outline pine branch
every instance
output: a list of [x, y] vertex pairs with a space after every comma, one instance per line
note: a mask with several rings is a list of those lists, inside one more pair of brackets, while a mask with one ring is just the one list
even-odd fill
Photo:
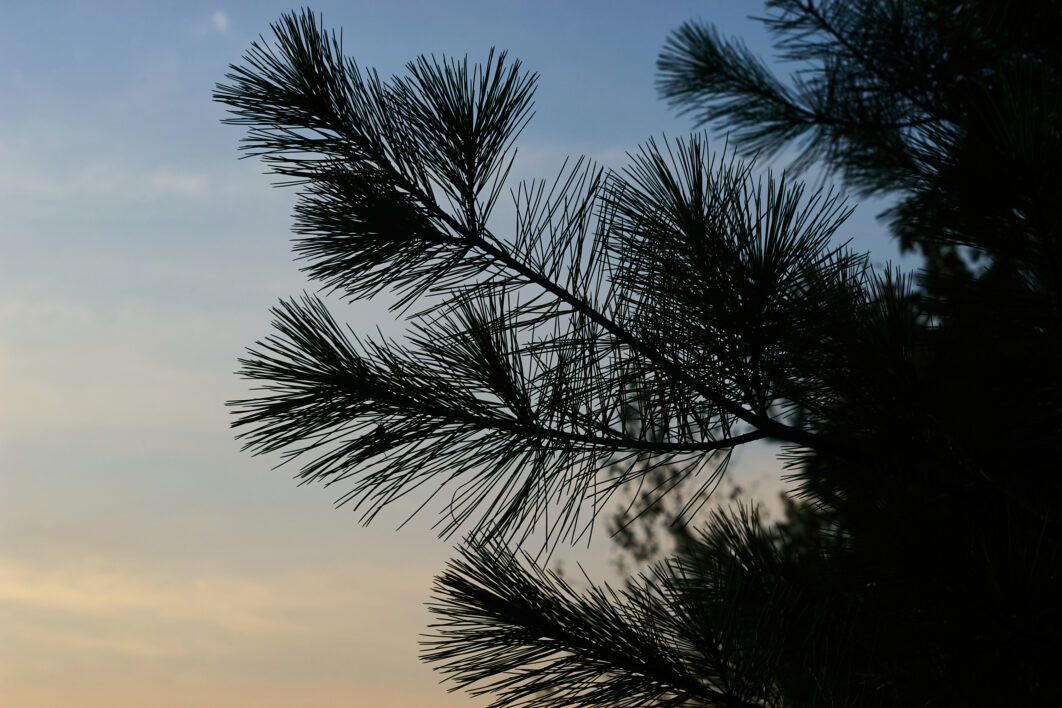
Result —
[[[605, 417], [598, 422], [566, 413], [574, 397], [545, 401], [548, 387], [535, 386], [526, 376], [518, 343], [487, 323], [483, 312], [469, 311], [449, 329], [425, 329], [415, 339], [416, 349], [359, 340], [345, 334], [320, 300], [305, 295], [302, 302], [287, 302], [273, 310], [279, 335], [262, 340], [242, 362], [241, 375], [264, 384], [254, 398], [231, 402], [239, 414], [235, 427], [247, 429], [239, 435], [256, 454], [283, 451], [286, 459], [303, 458], [299, 476], [308, 481], [353, 482], [343, 499], [365, 509], [362, 520], [369, 521], [385, 506], [430, 482], [436, 495], [455, 484], [460, 491], [449, 505], [449, 518], [440, 533], [450, 534], [478, 508], [486, 525], [492, 509], [500, 516], [488, 523], [495, 533], [505, 536], [532, 529], [546, 510], [536, 499], [560, 499], [567, 488], [569, 508], [588, 498], [599, 502], [627, 480], [622, 475], [595, 480], [597, 471], [626, 456], [655, 461], [651, 464], [704, 465], [718, 451], [765, 437], [757, 431], [727, 437], [653, 439], [610, 426], [621, 419]], [[562, 532], [575, 533], [578, 514], [572, 513], [558, 521]]]
[[[815, 405], [814, 374], [796, 365], [836, 366], [814, 341], [826, 329], [818, 314], [858, 300], [857, 262], [827, 248], [828, 239], [849, 213], [831, 194], [803, 199], [803, 190], [772, 181], [751, 188], [746, 164], [715, 164], [702, 140], [678, 141], [669, 161], [654, 142], [643, 149], [626, 175], [608, 175], [581, 160], [560, 174], [548, 193], [533, 183], [513, 193], [519, 211], [514, 239], [499, 238], [486, 224], [511, 163], [510, 148], [529, 116], [534, 79], [492, 52], [485, 68], [469, 68], [468, 63], [423, 58], [409, 65], [410, 77], [383, 81], [343, 57], [341, 40], [306, 12], [276, 25], [277, 50], [258, 43], [215, 95], [234, 109], [231, 123], [251, 126], [244, 148], [264, 158], [275, 172], [304, 185], [296, 210], [297, 250], [310, 276], [353, 297], [371, 296], [388, 287], [400, 292], [399, 308], [431, 293], [442, 302], [421, 312], [413, 349], [348, 341], [319, 301], [285, 305], [276, 312], [280, 338], [268, 338], [243, 363], [245, 377], [263, 383], [268, 395], [236, 402], [251, 449], [303, 458], [303, 479], [355, 480], [346, 498], [365, 505], [366, 522], [388, 503], [420, 487], [457, 486], [442, 533], [450, 533], [478, 509], [503, 536], [527, 528], [546, 514], [547, 500], [562, 500], [559, 526], [573, 532], [582, 499], [605, 500], [626, 477], [598, 479], [599, 472], [626, 458], [634, 470], [669, 464], [692, 470], [710, 461], [714, 452], [767, 437], [857, 457], [858, 450], [772, 417], [779, 401], [802, 390], [797, 406]], [[795, 320], [805, 327], [801, 341], [781, 336]], [[639, 410], [635, 434], [624, 417]]]
[[705, 627], [686, 624], [696, 619], [684, 612], [693, 598], [679, 595], [670, 569], [664, 569], [618, 592], [604, 585], [580, 594], [554, 573], [537, 567], [526, 555], [522, 563], [502, 546], [472, 544], [436, 581], [434, 602], [429, 606], [438, 619], [431, 627], [436, 632], [423, 642], [423, 658], [473, 695], [496, 694], [493, 706], [595, 707], [673, 706], [692, 705], [740, 707], [763, 706], [764, 688], [737, 687], [728, 681], [715, 681], [730, 670], [717, 671], [718, 651], [703, 652], [688, 639], [701, 634]]
[[[901, 170], [909, 165], [908, 144], [939, 123], [942, 115], [927, 89], [905, 83], [921, 75], [906, 64], [923, 58], [926, 29], [914, 19], [882, 9], [879, 3], [816, 3], [790, 0], [767, 3], [776, 13], [761, 19], [773, 33], [784, 60], [805, 64], [786, 85], [775, 76], [760, 59], [738, 42], [723, 39], [713, 26], [689, 22], [671, 35], [658, 61], [660, 94], [682, 113], [695, 112], [696, 123], [730, 131], [744, 154], [775, 154], [789, 143], [800, 143], [801, 153], [788, 169], [801, 172], [817, 160], [843, 173], [850, 184], [868, 193], [882, 190], [882, 182], [868, 179], [877, 167]], [[891, 43], [887, 49], [867, 44]], [[853, 152], [864, 157], [852, 160]]]

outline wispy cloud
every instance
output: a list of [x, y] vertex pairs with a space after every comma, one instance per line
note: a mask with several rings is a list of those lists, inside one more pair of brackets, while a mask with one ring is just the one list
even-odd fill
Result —
[[99, 158], [77, 165], [68, 166], [65, 170], [53, 169], [48, 164], [28, 171], [9, 166], [0, 166], [0, 187], [7, 196], [62, 198], [81, 196], [97, 199], [103, 198], [135, 201], [150, 198], [175, 198], [200, 197], [228, 188], [215, 180], [225, 178], [208, 172], [166, 167], [148, 168], [133, 165], [114, 159]]
[[223, 11], [219, 10], [212, 13], [211, 17], [211, 21], [214, 26], [219, 32], [226, 33], [229, 31], [231, 24], [229, 16]]
[[[367, 602], [365, 594], [354, 590], [355, 573], [338, 571], [309, 573], [278, 572], [266, 577], [208, 574], [190, 576], [184, 572], [176, 573], [166, 568], [137, 568], [113, 561], [93, 560], [63, 567], [42, 567], [12, 558], [0, 557], [0, 602], [52, 612], [92, 615], [113, 619], [133, 614], [146, 614], [156, 623], [197, 624], [211, 626], [223, 633], [277, 639], [290, 633], [304, 634], [313, 630], [323, 631], [320, 625], [306, 620], [322, 611], [354, 613]], [[179, 652], [180, 646], [170, 646], [168, 651]], [[135, 641], [129, 645], [142, 646], [145, 641]]]
[[33, 302], [7, 299], [0, 304], [0, 399], [19, 402], [0, 411], [0, 440], [47, 430], [69, 430], [92, 426], [134, 430], [149, 426], [224, 425], [219, 403], [226, 396], [218, 391], [225, 383], [225, 368], [202, 367], [202, 359], [211, 355], [206, 343], [223, 340], [232, 324], [223, 318], [177, 315], [134, 304], [109, 307], [91, 306], [61, 301]]
[[[354, 564], [296, 570], [282, 566], [238, 572], [170, 567], [165, 558], [144, 562], [98, 557], [57, 565], [0, 553], [0, 623], [5, 629], [0, 654], [0, 682], [11, 705], [155, 706], [170, 708], [187, 704], [267, 707], [295, 705], [336, 706], [367, 705], [393, 707], [405, 705], [470, 705], [464, 697], [447, 697], [427, 667], [416, 666], [416, 636], [427, 620], [423, 611], [415, 611], [427, 568], [391, 570]], [[406, 683], [402, 693], [388, 688]]]

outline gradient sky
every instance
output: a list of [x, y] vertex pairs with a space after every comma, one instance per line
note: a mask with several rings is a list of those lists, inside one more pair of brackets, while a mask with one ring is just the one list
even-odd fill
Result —
[[[429, 514], [398, 533], [401, 508], [363, 529], [346, 510], [332, 510], [337, 491], [294, 485], [291, 471], [238, 452], [223, 403], [246, 392], [232, 372], [242, 349], [269, 331], [269, 306], [308, 287], [289, 255], [291, 191], [271, 189], [258, 163], [236, 160], [241, 129], [220, 125], [223, 109], [209, 100], [214, 85], [260, 33], [291, 5], [274, 2], [6, 2], [0, 27], [0, 704], [26, 708], [52, 706], [484, 706], [438, 685], [438, 677], [416, 659], [431, 579], [448, 557], [448, 544], [434, 540]], [[550, 177], [567, 155], [585, 154], [611, 167], [623, 167], [625, 152], [651, 136], [687, 134], [693, 126], [669, 112], [653, 92], [654, 60], [669, 30], [699, 15], [767, 52], [762, 30], [743, 16], [759, 6], [736, 2], [392, 2], [318, 2], [326, 24], [344, 29], [346, 47], [361, 63], [391, 75], [419, 53], [484, 56], [491, 46], [506, 49], [540, 74], [536, 116], [519, 142], [518, 176]], [[862, 205], [843, 234], [879, 261], [897, 256], [873, 218], [880, 206]], [[778, 468], [766, 454], [744, 456], [745, 473], [774, 491]], [[378, 305], [337, 306], [359, 331], [390, 318]], [[607, 542], [580, 553], [589, 568], [604, 571]]]

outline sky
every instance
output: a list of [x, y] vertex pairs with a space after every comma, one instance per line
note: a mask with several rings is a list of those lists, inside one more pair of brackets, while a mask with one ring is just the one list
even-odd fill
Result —
[[[401, 508], [362, 528], [348, 510], [332, 508], [339, 491], [295, 484], [292, 470], [240, 452], [223, 402], [247, 393], [234, 371], [242, 350], [269, 332], [269, 308], [280, 298], [313, 289], [292, 261], [289, 243], [293, 192], [272, 188], [259, 163], [236, 159], [241, 129], [220, 124], [225, 108], [211, 102], [212, 89], [257, 37], [291, 5], [273, 2], [15, 2], [5, 3], [0, 33], [0, 704], [30, 708], [61, 706], [483, 706], [487, 702], [452, 693], [417, 656], [431, 582], [450, 554], [450, 545], [433, 537], [431, 513], [399, 531]], [[535, 116], [520, 141], [515, 178], [550, 177], [568, 155], [586, 155], [609, 167], [622, 168], [626, 152], [652, 136], [688, 134], [694, 127], [659, 101], [653, 86], [655, 58], [670, 31], [689, 18], [708, 19], [763, 53], [770, 52], [762, 28], [743, 16], [757, 7], [723, 0], [640, 2], [392, 2], [316, 2], [327, 26], [342, 28], [347, 53], [390, 76], [419, 54], [483, 57], [493, 45], [540, 74]], [[874, 217], [881, 204], [861, 204], [842, 234], [878, 262], [897, 256]], [[779, 467], [768, 452], [754, 450], [738, 460], [742, 483], [776, 494]], [[336, 306], [355, 330], [402, 328], [381, 305]], [[592, 572], [607, 574], [608, 541], [572, 552]]]

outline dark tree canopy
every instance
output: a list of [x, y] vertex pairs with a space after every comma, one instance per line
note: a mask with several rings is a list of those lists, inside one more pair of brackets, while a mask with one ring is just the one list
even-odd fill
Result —
[[[670, 37], [659, 59], [659, 88], [666, 99], [699, 122], [727, 130], [742, 153], [774, 153], [788, 146], [802, 148], [795, 167], [818, 164], [840, 174], [857, 193], [899, 196], [899, 202], [888, 217], [903, 246], [924, 252], [931, 266], [963, 267], [955, 252], [966, 247], [972, 257], [1008, 258], [1008, 265], [1039, 271], [1058, 259], [1042, 250], [1038, 232], [1058, 222], [1056, 180], [1044, 178], [1060, 160], [1059, 40], [1062, 16], [1056, 3], [1040, 0], [1019, 3], [949, 0], [769, 0], [764, 22], [773, 35], [780, 57], [799, 67], [789, 82], [776, 78], [740, 41], [724, 38], [709, 24], [687, 22]], [[1009, 237], [1023, 231], [1025, 239]]]
[[[515, 223], [501, 228], [490, 215], [506, 186], [518, 136], [530, 115], [536, 77], [493, 50], [483, 63], [421, 57], [390, 80], [360, 68], [309, 11], [286, 16], [274, 27], [275, 43], [257, 42], [214, 94], [249, 131], [243, 148], [299, 189], [295, 251], [324, 289], [351, 300], [394, 291], [411, 330], [406, 342], [355, 336], [312, 294], [274, 309], [276, 330], [240, 361], [256, 392], [235, 405], [241, 437], [255, 453], [280, 452], [299, 466], [301, 478], [346, 485], [345, 497], [369, 520], [384, 506], [415, 491], [443, 500], [440, 533], [469, 532], [460, 555], [436, 581], [435, 624], [424, 655], [461, 687], [495, 696], [497, 706], [1034, 705], [1057, 696], [1062, 496], [1062, 253], [1060, 249], [1062, 9], [1049, 2], [771, 1], [765, 18], [783, 58], [799, 68], [788, 81], [775, 77], [763, 61], [707, 24], [688, 23], [671, 35], [659, 59], [661, 93], [701, 123], [725, 130], [746, 160], [711, 153], [705, 136], [645, 143], [620, 173], [581, 160], [562, 166], [555, 180], [514, 186]], [[680, 483], [695, 485], [690, 510], [716, 486], [736, 446], [758, 440], [781, 442], [798, 508], [787, 525], [767, 525], [746, 505], [720, 509], [687, 535], [679, 553], [619, 590], [576, 591], [518, 548], [578, 539], [620, 486], [648, 479], [650, 504]], [[806, 187], [790, 173], [757, 176], [751, 158], [795, 144], [803, 149], [794, 170], [821, 165], [858, 193], [896, 197], [889, 222], [902, 244], [926, 255], [926, 268], [914, 275], [870, 269], [867, 257], [840, 246], [849, 209], [834, 192]]]

